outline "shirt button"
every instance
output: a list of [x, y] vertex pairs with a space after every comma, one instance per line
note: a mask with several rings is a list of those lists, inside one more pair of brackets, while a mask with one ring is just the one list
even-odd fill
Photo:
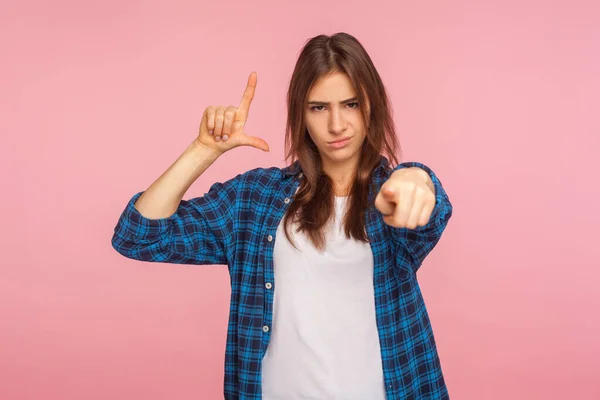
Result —
[[303, 177], [303, 173], [300, 173], [298, 176], [298, 178], [302, 178]]
[[289, 197], [288, 199], [287, 197], [284, 201], [285, 204], [288, 204], [290, 201]]
[[268, 281], [265, 285], [266, 289], [270, 289], [272, 288], [272, 284], [269, 282]]
[[268, 238], [267, 238], [270, 243], [273, 239], [272, 235], [268, 235]]
[[264, 331], [262, 332], [266, 332], [265, 333], [269, 331], [269, 327], [265, 325], [266, 326], [263, 326], [262, 330]]

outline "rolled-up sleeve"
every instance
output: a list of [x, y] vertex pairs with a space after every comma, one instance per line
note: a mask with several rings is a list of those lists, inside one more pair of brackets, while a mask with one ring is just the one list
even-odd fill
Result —
[[414, 229], [402, 228], [392, 228], [392, 236], [397, 246], [401, 246], [398, 250], [397, 257], [401, 258], [398, 262], [402, 265], [411, 265], [412, 272], [416, 272], [423, 262], [426, 257], [433, 249], [439, 241], [452, 215], [452, 211], [453, 207], [447, 194], [436, 174], [427, 166], [422, 163], [416, 162], [407, 162], [398, 165], [394, 170], [395, 171], [402, 168], [417, 167], [426, 171], [432, 180], [435, 190], [436, 203], [432, 213], [428, 222], [425, 226], [421, 226]]
[[231, 248], [227, 242], [233, 238], [234, 223], [239, 176], [224, 183], [214, 183], [204, 196], [181, 201], [175, 213], [168, 218], [152, 219], [143, 216], [133, 205], [144, 192], [137, 193], [130, 199], [117, 222], [112, 239], [112, 248], [125, 257], [142, 261], [184, 264], [210, 264], [227, 265], [229, 257], [226, 250]]

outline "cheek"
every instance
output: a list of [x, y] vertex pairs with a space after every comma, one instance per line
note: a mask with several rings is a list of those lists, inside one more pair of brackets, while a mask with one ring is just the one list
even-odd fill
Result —
[[304, 120], [304, 122], [306, 129], [311, 136], [313, 131], [314, 130], [313, 125], [311, 118], [308, 117], [308, 115], [305, 115]]
[[356, 116], [356, 117], [353, 121], [353, 125], [355, 128], [355, 132], [362, 138], [366, 137], [366, 128], [363, 121], [362, 116]]
[[[315, 137], [313, 128], [306, 124], [306, 129], [308, 136], [313, 143], [313, 144], [318, 146], [318, 142], [319, 143], [316, 137]], [[307, 138], [306, 140], [308, 140]]]
[[317, 144], [318, 142], [319, 132], [319, 128], [318, 124], [314, 121], [307, 119], [305, 121], [305, 125], [308, 133], [313, 142]]

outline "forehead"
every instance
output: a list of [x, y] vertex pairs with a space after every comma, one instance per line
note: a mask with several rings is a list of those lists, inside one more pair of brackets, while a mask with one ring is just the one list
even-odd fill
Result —
[[308, 96], [308, 101], [315, 101], [330, 102], [339, 101], [354, 97], [356, 96], [356, 92], [349, 78], [345, 73], [335, 72], [335, 73], [324, 75], [315, 82], [309, 91]]

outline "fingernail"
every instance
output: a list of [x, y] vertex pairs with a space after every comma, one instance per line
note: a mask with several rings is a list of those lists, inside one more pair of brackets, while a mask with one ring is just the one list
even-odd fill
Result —
[[210, 130], [208, 131], [210, 135], [213, 135], [214, 131], [212, 130]]
[[220, 136], [216, 136], [215, 139], [215, 141], [220, 141], [221, 137]]
[[224, 140], [222, 141], [226, 141], [228, 139], [228, 135], [223, 135], [222, 139]]

